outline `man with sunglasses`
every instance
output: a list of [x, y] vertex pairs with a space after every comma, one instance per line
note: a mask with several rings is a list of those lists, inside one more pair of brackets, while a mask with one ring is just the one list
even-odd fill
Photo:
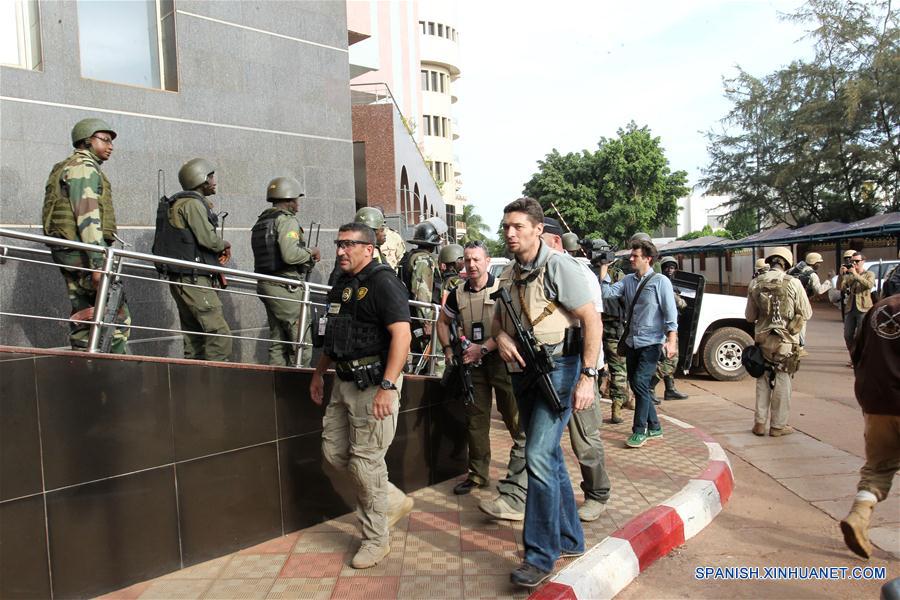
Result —
[[850, 268], [842, 264], [838, 284], [838, 289], [846, 293], [847, 301], [844, 317], [844, 338], [847, 349], [852, 353], [855, 340], [864, 317], [873, 304], [871, 291], [875, 284], [875, 273], [866, 270], [864, 255], [860, 252], [855, 252], [850, 259]]
[[328, 306], [324, 329], [323, 353], [311, 378], [310, 395], [314, 403], [322, 405], [324, 398], [324, 374], [333, 364], [336, 377], [323, 421], [322, 448], [328, 472], [338, 490], [345, 488], [342, 484], [349, 479], [356, 491], [356, 509], [362, 528], [363, 543], [351, 562], [352, 567], [360, 569], [373, 567], [389, 553], [389, 528], [412, 510], [413, 501], [389, 481], [384, 457], [396, 431], [402, 383], [402, 372], [410, 347], [410, 316], [407, 293], [390, 266], [372, 261], [376, 243], [375, 231], [362, 223], [348, 223], [339, 228], [336, 243], [336, 261], [342, 274], [328, 294]]
[[[111, 157], [116, 132], [103, 120], [96, 118], [87, 118], [76, 123], [70, 134], [75, 151], [66, 159], [54, 165], [47, 180], [42, 214], [43, 234], [48, 236], [105, 247], [114, 241], [117, 229], [110, 183], [100, 166]], [[85, 252], [53, 245], [51, 252], [52, 260], [58, 264], [65, 281], [73, 316], [80, 312], [85, 315], [81, 320], [91, 320], [87, 310], [94, 307], [102, 275], [96, 270], [104, 267], [104, 254], [100, 252]], [[115, 330], [110, 349], [112, 353], [125, 354], [131, 318], [127, 304], [123, 299], [115, 321], [123, 326]], [[87, 350], [90, 334], [90, 325], [83, 323], [71, 323], [70, 328], [70, 344], [74, 350]], [[78, 269], [96, 269], [91, 271]]]

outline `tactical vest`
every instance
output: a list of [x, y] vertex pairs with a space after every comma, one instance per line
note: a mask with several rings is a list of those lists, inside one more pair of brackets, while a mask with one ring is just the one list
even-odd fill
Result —
[[[218, 217], [213, 213], [202, 195], [194, 191], [183, 191], [175, 194], [170, 198], [165, 197], [161, 198], [158, 204], [155, 235], [152, 250], [153, 254], [186, 261], [218, 266], [218, 257], [217, 253], [199, 245], [194, 234], [189, 227], [177, 228], [171, 222], [172, 216], [181, 200], [185, 202], [200, 201], [206, 210], [208, 220], [215, 230], [218, 225]], [[195, 270], [182, 267], [162, 264], [157, 264], [156, 268], [162, 274], [195, 274]]]
[[441, 288], [441, 299], [443, 295], [450, 292], [461, 284], [463, 281], [462, 277], [454, 270], [449, 270], [444, 273]]
[[466, 284], [459, 285], [455, 290], [459, 314], [462, 322], [465, 335], [469, 340], [473, 339], [472, 324], [480, 320], [483, 326], [483, 339], [486, 340], [493, 336], [492, 325], [496, 301], [490, 298], [490, 294], [496, 291], [499, 286], [499, 279], [495, 278], [492, 285], [476, 292], [472, 292], [466, 289]]
[[787, 274], [796, 278], [799, 280], [808, 297], [814, 296], [816, 292], [812, 285], [811, 275], [814, 271], [814, 269], [805, 263], [801, 262], [793, 268], [786, 272]]
[[75, 241], [79, 241], [76, 220], [72, 206], [62, 178], [65, 169], [79, 159], [91, 162], [100, 175], [101, 183], [98, 202], [103, 236], [105, 240], [113, 240], [118, 228], [112, 203], [111, 185], [107, 177], [100, 169], [99, 163], [82, 153], [76, 153], [53, 166], [45, 186], [45, 194], [42, 212], [43, 235]]
[[[431, 252], [420, 248], [414, 248], [403, 255], [398, 265], [397, 274], [401, 281], [409, 292], [410, 299], [414, 299], [413, 286], [413, 271], [414, 264], [422, 255], [431, 257]], [[432, 297], [431, 302], [435, 304], [440, 304], [442, 295], [441, 290], [441, 285], [442, 279], [439, 272], [434, 268], [434, 260], [431, 261], [433, 273]]]
[[[341, 277], [328, 293], [328, 311], [323, 348], [323, 352], [335, 361], [348, 361], [376, 355], [381, 356], [385, 355], [390, 345], [390, 338], [385, 327], [377, 323], [364, 323], [357, 320], [357, 308], [360, 302], [372, 301], [367, 288], [362, 284], [393, 273], [389, 265], [376, 264], [351, 277]], [[334, 312], [334, 306], [339, 306], [339, 311]]]
[[292, 267], [283, 260], [278, 242], [277, 219], [283, 215], [294, 216], [288, 211], [270, 209], [260, 215], [256, 223], [251, 230], [251, 247], [254, 257], [254, 271], [258, 273], [273, 274], [284, 272]]
[[[517, 261], [513, 261], [504, 268], [499, 277], [499, 285], [508, 289], [512, 302], [512, 306], [519, 315], [524, 327], [531, 328], [538, 343], [552, 345], [560, 344], [564, 339], [566, 329], [578, 323], [567, 310], [547, 298], [544, 283], [546, 268], [546, 261], [522, 279]], [[504, 331], [514, 338], [517, 333], [507, 311], [502, 311], [501, 325]]]

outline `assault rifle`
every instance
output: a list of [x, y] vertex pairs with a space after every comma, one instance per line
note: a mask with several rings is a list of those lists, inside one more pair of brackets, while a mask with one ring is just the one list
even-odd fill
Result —
[[[117, 255], [114, 260], [112, 279], [108, 287], [107, 300], [102, 320], [105, 325], [101, 329], [98, 340], [98, 351], [104, 353], [109, 353], [116, 328], [115, 323], [118, 312], [125, 300], [125, 296], [124, 283], [118, 273], [120, 269], [121, 257]], [[120, 238], [117, 235], [113, 234], [115, 238], [123, 246], [128, 245]]]
[[453, 355], [453, 363], [446, 365], [441, 381], [443, 387], [457, 386], [463, 392], [464, 406], [470, 406], [474, 404], [474, 387], [472, 377], [472, 365], [464, 363], [464, 351], [472, 343], [458, 335], [457, 328], [458, 319], [454, 319], [449, 326], [450, 345]]
[[544, 397], [554, 410], [561, 413], [565, 411], [555, 388], [552, 383], [550, 375], [555, 366], [553, 358], [547, 346], [538, 343], [532, 331], [525, 329], [519, 316], [512, 307], [511, 298], [507, 289], [502, 287], [490, 295], [491, 299], [501, 301], [505, 308], [514, 326], [525, 363], [525, 374], [532, 379], [532, 385], [536, 384]]

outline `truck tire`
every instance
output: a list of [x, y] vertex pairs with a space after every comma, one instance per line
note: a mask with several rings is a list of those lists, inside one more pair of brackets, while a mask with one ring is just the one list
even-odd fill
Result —
[[744, 331], [735, 327], [723, 327], [714, 331], [705, 341], [701, 349], [704, 365], [708, 373], [715, 379], [721, 381], [738, 381], [746, 377], [747, 373], [741, 362], [743, 349], [754, 343], [752, 337]]

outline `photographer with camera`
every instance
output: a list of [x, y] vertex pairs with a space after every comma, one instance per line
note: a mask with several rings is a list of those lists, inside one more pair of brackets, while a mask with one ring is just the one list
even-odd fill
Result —
[[861, 324], [866, 313], [872, 307], [873, 303], [871, 291], [875, 284], [875, 273], [866, 270], [864, 255], [860, 252], [854, 252], [851, 256], [849, 261], [841, 265], [837, 288], [845, 294], [844, 309], [844, 338], [847, 349], [852, 353], [854, 344]]

